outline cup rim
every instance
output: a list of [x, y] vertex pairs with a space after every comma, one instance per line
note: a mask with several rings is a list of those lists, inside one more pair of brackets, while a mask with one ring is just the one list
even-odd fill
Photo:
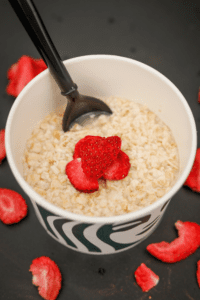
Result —
[[14, 161], [11, 146], [10, 148], [11, 134], [10, 135], [12, 120], [18, 106], [23, 100], [24, 97], [28, 90], [42, 78], [50, 74], [48, 69], [45, 70], [28, 83], [15, 100], [9, 113], [5, 128], [5, 145], [7, 157], [10, 167], [15, 178], [28, 196], [39, 205], [51, 212], [64, 218], [70, 219], [86, 223], [104, 223], [109, 224], [117, 222], [125, 222], [142, 217], [148, 214], [165, 203], [181, 188], [188, 176], [192, 168], [195, 157], [197, 145], [197, 133], [194, 118], [190, 108], [185, 98], [175, 85], [166, 77], [161, 73], [153, 68], [143, 63], [130, 58], [113, 55], [105, 55], [99, 54], [97, 55], [86, 55], [73, 58], [63, 61], [65, 65], [70, 65], [76, 62], [94, 59], [101, 59], [118, 60], [137, 65], [159, 77], [162, 80], [175, 92], [181, 101], [187, 113], [192, 131], [192, 149], [187, 164], [179, 178], [172, 188], [162, 197], [147, 207], [125, 214], [116, 216], [106, 217], [92, 217], [73, 213], [60, 208], [46, 200], [41, 195], [37, 194], [31, 186], [27, 183], [18, 170]]

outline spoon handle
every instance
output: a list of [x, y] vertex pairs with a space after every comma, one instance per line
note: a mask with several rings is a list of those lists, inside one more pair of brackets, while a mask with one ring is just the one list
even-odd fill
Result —
[[40, 16], [32, 0], [9, 0], [11, 5], [18, 17], [37, 49], [40, 54], [48, 67], [51, 73], [61, 90], [61, 93], [66, 96], [68, 95], [72, 96], [73, 93], [77, 90], [77, 86], [72, 80], [57, 51], [50, 37]]

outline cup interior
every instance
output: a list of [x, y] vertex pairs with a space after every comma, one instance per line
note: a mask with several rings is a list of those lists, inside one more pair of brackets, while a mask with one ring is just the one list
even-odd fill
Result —
[[[127, 58], [105, 55], [90, 55], [67, 60], [64, 63], [68, 70], [73, 80], [78, 85], [79, 93], [101, 98], [102, 97], [116, 96], [129, 99], [142, 104], [146, 104], [150, 110], [154, 112], [172, 130], [174, 137], [178, 146], [180, 163], [180, 169], [179, 176], [175, 184], [169, 192], [161, 198], [165, 200], [174, 194], [182, 185], [186, 179], [191, 169], [194, 160], [196, 149], [196, 129], [194, 119], [187, 103], [183, 96], [173, 83], [160, 73], [145, 64]], [[47, 69], [39, 75], [26, 86], [15, 101], [11, 110], [6, 126], [6, 149], [9, 162], [12, 170], [16, 178], [20, 178], [20, 183], [26, 191], [27, 184], [23, 179], [23, 173], [22, 158], [24, 151], [26, 142], [36, 124], [51, 112], [68, 101], [61, 95], [58, 87]]]

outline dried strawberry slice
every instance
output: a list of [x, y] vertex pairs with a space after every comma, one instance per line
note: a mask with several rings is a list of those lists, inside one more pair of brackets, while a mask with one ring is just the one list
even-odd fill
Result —
[[8, 71], [7, 76], [9, 80], [10, 78], [10, 80], [15, 78], [16, 74], [17, 76], [18, 63], [16, 63], [12, 65]]
[[102, 178], [112, 180], [119, 180], [125, 178], [128, 174], [130, 167], [129, 157], [122, 151], [120, 150], [121, 146], [121, 139], [117, 136], [112, 136], [107, 138], [98, 136], [87, 136], [76, 143], [72, 161], [66, 166], [66, 173], [70, 181], [77, 190], [89, 193], [98, 190], [99, 187], [97, 179]]
[[3, 130], [0, 130], [0, 165], [2, 161], [6, 156], [5, 141], [5, 129], [1, 129]]
[[124, 178], [128, 175], [130, 168], [130, 163], [128, 155], [122, 151], [119, 152], [117, 158], [106, 170], [103, 175], [103, 178], [109, 180], [120, 180]]
[[92, 178], [88, 178], [83, 171], [82, 167], [81, 158], [78, 158], [73, 160], [66, 165], [66, 173], [72, 185], [78, 190], [82, 192], [89, 193], [95, 192], [99, 187], [98, 180]]
[[200, 259], [197, 263], [197, 273], [196, 271], [197, 280], [199, 288], [200, 288]]
[[10, 224], [17, 223], [23, 219], [27, 214], [27, 205], [25, 201], [21, 195], [16, 192], [12, 190], [1, 188], [0, 189], [0, 220], [5, 224]]
[[85, 138], [80, 140], [75, 146], [75, 150], [74, 153], [73, 158], [81, 157], [82, 161], [82, 166], [83, 170], [87, 177], [89, 177], [97, 179], [103, 176], [104, 172], [113, 162], [116, 159], [121, 147], [121, 139], [116, 136], [106, 138], [97, 136], [86, 136]]
[[29, 81], [30, 81], [34, 78], [34, 74], [33, 70], [32, 61], [26, 56], [22, 56], [18, 62], [16, 67], [15, 72], [10, 72], [9, 75], [12, 79], [11, 79], [10, 83], [7, 88], [7, 93], [12, 95], [16, 97], [21, 91]]
[[93, 136], [87, 135], [89, 136], [86, 136], [80, 140], [76, 143], [74, 152], [73, 156], [73, 160], [74, 159], [81, 157], [82, 150], [81, 152], [82, 147], [83, 145], [84, 147], [86, 140], [89, 144], [93, 142], [94, 143], [100, 143], [102, 141], [102, 137], [97, 136]]
[[18, 62], [12, 65], [8, 72], [7, 76], [10, 81], [6, 89], [7, 93], [15, 97], [17, 97], [24, 87], [37, 75], [47, 68], [47, 67], [43, 60], [41, 59], [34, 59], [25, 55], [20, 58]]
[[109, 151], [111, 153], [112, 157], [114, 160], [117, 159], [118, 153], [120, 152], [121, 146], [121, 138], [120, 138], [117, 136], [112, 136], [107, 138], [106, 139], [106, 147], [107, 151]]
[[137, 268], [137, 269], [134, 274], [136, 279], [137, 284], [139, 285], [144, 292], [147, 292], [158, 284], [159, 280], [159, 276], [157, 275], [149, 268], [143, 263]]
[[43, 256], [33, 260], [29, 270], [33, 274], [32, 283], [37, 286], [39, 286], [38, 291], [39, 289], [39, 293], [44, 299], [49, 300], [55, 300], [57, 297], [61, 288], [61, 284], [62, 278], [61, 273], [58, 267], [55, 262], [50, 259], [49, 257]]
[[170, 243], [166, 242], [162, 242], [148, 245], [146, 249], [154, 256], [158, 259], [164, 262], [169, 263], [173, 263], [177, 262], [186, 258], [197, 250], [200, 245], [200, 226], [197, 224], [193, 222], [188, 222], [176, 221], [175, 226], [178, 231], [178, 235], [180, 236]]
[[35, 75], [35, 76], [37, 75], [46, 69], [47, 69], [47, 65], [45, 63], [43, 59], [33, 59], [32, 63], [34, 67]]
[[191, 171], [187, 179], [184, 184], [185, 185], [191, 188], [193, 191], [200, 192], [200, 148], [198, 148], [196, 154], [193, 166]]

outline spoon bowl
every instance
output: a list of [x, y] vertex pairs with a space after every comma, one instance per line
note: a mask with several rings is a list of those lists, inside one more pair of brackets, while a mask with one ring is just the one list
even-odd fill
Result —
[[64, 132], [68, 131], [75, 123], [77, 123], [82, 126], [83, 126], [89, 122], [89, 124], [92, 120], [91, 116], [97, 117], [102, 114], [106, 114], [108, 115], [112, 113], [112, 112], [108, 106], [102, 101], [93, 97], [82, 95], [76, 90], [69, 97], [68, 95], [69, 100], [66, 108], [64, 114], [62, 122], [62, 127]]
[[112, 114], [111, 109], [101, 100], [91, 97], [84, 95], [79, 94], [77, 85], [73, 82], [57, 51], [37, 10], [32, 0], [9, 0], [11, 5], [25, 29], [39, 52], [44, 60], [49, 69], [51, 74], [57, 83], [60, 88], [62, 95], [66, 97], [68, 101], [62, 122], [62, 128], [64, 132], [68, 131], [76, 122], [83, 125], [87, 119], [92, 120], [88, 117], [92, 114], [91, 113], [97, 116], [101, 114]]

